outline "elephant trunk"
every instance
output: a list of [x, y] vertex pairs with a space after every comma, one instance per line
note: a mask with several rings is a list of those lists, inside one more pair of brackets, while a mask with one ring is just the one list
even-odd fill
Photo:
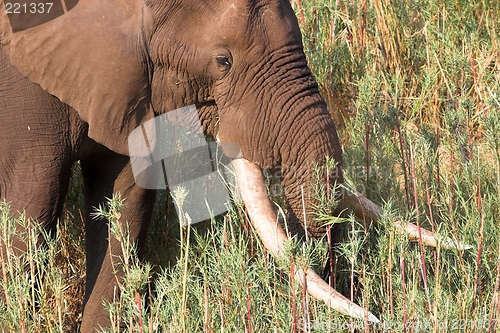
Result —
[[[282, 184], [284, 188], [287, 201], [291, 209], [288, 226], [291, 234], [305, 239], [309, 236], [316, 238], [321, 237], [325, 234], [327, 226], [321, 221], [316, 218], [314, 211], [318, 204], [317, 191], [321, 186], [329, 187], [330, 195], [337, 195], [340, 202], [334, 213], [339, 213], [343, 209], [350, 209], [359, 218], [368, 220], [376, 223], [381, 213], [381, 208], [359, 193], [345, 189], [335, 192], [334, 184], [343, 184], [342, 159], [342, 154], [334, 124], [323, 103], [316, 103], [314, 107], [310, 107], [301, 112], [301, 120], [306, 119], [306, 123], [297, 121], [292, 133], [300, 133], [296, 140], [289, 140], [289, 144], [283, 144], [281, 152], [284, 169]], [[468, 249], [472, 247], [449, 239], [438, 240], [434, 233], [411, 223], [405, 223], [395, 216], [393, 223], [397, 230], [408, 235], [410, 240], [420, 241], [428, 246], [435, 247], [439, 244], [443, 248]], [[324, 165], [327, 156], [335, 158], [336, 166], [323, 175], [325, 179], [319, 179], [314, 169], [315, 162], [320, 168]], [[307, 125], [314, 120], [314, 126]]]
[[[343, 183], [342, 160], [342, 153], [334, 124], [323, 103], [319, 102], [301, 112], [301, 117], [294, 122], [294, 127], [288, 133], [297, 133], [295, 138], [289, 139], [281, 145], [281, 151], [283, 171], [282, 184], [289, 208], [289, 230], [292, 235], [296, 235], [300, 238], [314, 237], [320, 237], [325, 234], [326, 228], [321, 221], [317, 220], [314, 211], [318, 203], [316, 193], [320, 186], [328, 186], [328, 195], [339, 195], [334, 190], [334, 185]], [[336, 164], [334, 168], [327, 171], [324, 165], [327, 157], [333, 158]], [[318, 179], [318, 171], [323, 172]]]

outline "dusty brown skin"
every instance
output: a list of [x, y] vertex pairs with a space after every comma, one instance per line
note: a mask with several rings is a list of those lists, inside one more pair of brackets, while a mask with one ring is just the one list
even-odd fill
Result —
[[[81, 332], [93, 332], [99, 325], [106, 326], [108, 318], [102, 305], [102, 298], [111, 299], [115, 280], [109, 260], [111, 252], [120, 253], [115, 243], [108, 247], [106, 222], [90, 219], [91, 208], [103, 203], [116, 191], [128, 199], [120, 221], [128, 221], [132, 235], [141, 245], [148, 226], [155, 193], [135, 186], [128, 158], [127, 137], [134, 128], [157, 115], [191, 104], [200, 105], [200, 114], [206, 134], [240, 147], [243, 157], [263, 168], [280, 166], [285, 172], [282, 182], [291, 210], [291, 231], [301, 234], [303, 192], [307, 211], [311, 208], [308, 171], [314, 161], [322, 163], [328, 154], [342, 165], [341, 150], [334, 125], [307, 65], [303, 51], [299, 27], [289, 2], [284, 0], [227, 1], [201, 0], [175, 1], [107, 0], [81, 0], [71, 11], [34, 28], [13, 33], [0, 0], [0, 120], [11, 125], [0, 132], [0, 196], [12, 202], [13, 210], [25, 210], [29, 216], [36, 218], [48, 228], [52, 228], [60, 215], [72, 164], [80, 159], [85, 180], [87, 260], [87, 281]], [[323, 230], [308, 217], [307, 226], [311, 235], [319, 235]], [[334, 173], [341, 183], [342, 177], [339, 171]]]

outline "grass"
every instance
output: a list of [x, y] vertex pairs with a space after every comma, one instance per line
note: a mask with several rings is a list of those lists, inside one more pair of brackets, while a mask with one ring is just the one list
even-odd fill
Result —
[[[340, 331], [391, 331], [460, 332], [494, 331], [500, 317], [500, 136], [500, 68], [497, 19], [500, 15], [500, 5], [493, 1], [379, 0], [371, 1], [295, 0], [294, 4], [304, 36], [304, 44], [310, 64], [337, 124], [343, 145], [345, 169], [353, 186], [384, 206], [384, 216], [378, 228], [346, 215], [346, 237], [337, 250], [339, 265], [333, 265], [335, 286], [379, 317], [384, 325], [376, 327], [341, 316], [304, 294], [290, 272], [307, 261], [320, 272], [328, 264], [326, 242], [315, 241], [302, 248], [296, 244], [290, 244], [290, 251], [301, 254], [296, 262], [276, 262], [265, 251], [245, 219], [242, 208], [236, 204], [232, 211], [200, 226], [181, 228], [165, 193], [159, 193], [144, 260], [139, 263], [124, 231], [114, 226], [112, 234], [122, 240], [125, 261], [122, 266], [125, 271], [121, 301], [108, 306], [114, 323], [122, 320], [128, 324], [127, 332], [313, 332]], [[0, 261], [5, 267], [0, 282], [0, 291], [6, 295], [7, 303], [0, 303], [0, 320], [9, 332], [64, 332], [76, 330], [83, 291], [84, 270], [80, 178], [76, 172], [56, 238], [46, 237], [46, 245], [39, 247], [33, 236], [38, 232], [35, 224], [23, 218], [15, 219], [9, 216], [7, 204], [0, 206], [0, 236], [4, 241], [12, 237], [15, 224], [27, 225], [29, 232], [18, 236], [26, 239], [29, 251], [20, 257], [12, 252]], [[466, 251], [431, 249], [409, 241], [392, 227], [391, 220], [395, 215], [434, 230], [441, 235], [473, 245], [474, 249]], [[110, 203], [110, 208], [99, 212], [114, 221], [121, 202], [117, 196]], [[119, 332], [116, 324], [110, 331]]]

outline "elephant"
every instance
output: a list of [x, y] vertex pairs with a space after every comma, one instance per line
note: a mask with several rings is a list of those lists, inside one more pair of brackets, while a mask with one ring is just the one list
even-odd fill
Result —
[[[326, 228], [314, 219], [315, 199], [307, 188], [314, 180], [310, 171], [314, 164], [323, 165], [327, 156], [338, 162], [330, 183], [343, 183], [342, 150], [334, 123], [309, 68], [303, 49], [301, 32], [291, 4], [286, 0], [92, 0], [66, 1], [65, 10], [51, 17], [41, 18], [37, 24], [28, 21], [41, 13], [19, 16], [6, 12], [6, 0], [0, 0], [0, 116], [2, 127], [0, 134], [0, 197], [10, 202], [14, 211], [23, 211], [51, 231], [61, 214], [73, 163], [80, 161], [84, 180], [86, 256], [86, 282], [81, 332], [92, 332], [109, 324], [102, 300], [112, 300], [116, 281], [110, 261], [111, 256], [120, 254], [118, 243], [108, 237], [107, 221], [92, 219], [92, 210], [118, 191], [127, 200], [119, 222], [126, 223], [141, 253], [155, 200], [155, 190], [141, 187], [135, 182], [127, 139], [133, 130], [158, 116], [188, 105], [196, 105], [204, 134], [220, 141], [225, 152], [233, 161], [239, 188], [253, 225], [264, 245], [273, 255], [282, 256], [285, 242], [289, 237], [278, 222], [264, 185], [262, 170], [280, 167], [283, 172], [281, 182], [290, 211], [289, 230], [291, 235], [320, 237]], [[339, 312], [375, 321], [379, 320], [332, 289], [311, 269], [296, 272], [305, 278], [309, 292]], [[381, 208], [357, 193], [337, 192], [341, 200], [338, 210], [350, 207], [360, 216], [376, 220]], [[431, 245], [437, 244], [434, 235], [413, 225], [396, 222], [401, 229]]]

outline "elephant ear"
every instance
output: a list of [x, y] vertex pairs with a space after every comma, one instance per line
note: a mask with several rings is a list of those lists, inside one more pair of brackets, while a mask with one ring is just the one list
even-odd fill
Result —
[[[127, 137], [135, 128], [154, 116], [150, 101], [150, 72], [146, 45], [148, 12], [141, 0], [81, 0], [70, 10], [65, 9], [59, 17], [41, 18], [34, 17], [33, 21], [42, 22], [38, 25], [18, 21], [31, 19], [27, 14], [16, 19], [15, 14], [7, 15], [4, 0], [0, 0], [0, 41], [12, 64], [24, 75], [47, 91], [78, 111], [81, 118], [89, 124], [89, 137], [118, 153], [128, 155]], [[45, 15], [39, 12], [31, 15]], [[12, 24], [17, 27], [13, 33]], [[30, 27], [23, 30], [18, 27]]]

